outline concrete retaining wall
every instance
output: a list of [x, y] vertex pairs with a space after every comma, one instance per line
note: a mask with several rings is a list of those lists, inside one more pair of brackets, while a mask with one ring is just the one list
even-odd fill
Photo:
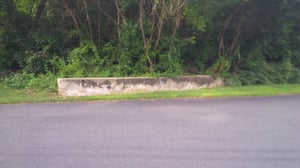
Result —
[[58, 79], [58, 91], [59, 95], [64, 96], [91, 96], [108, 94], [119, 93], [124, 93], [147, 92], [159, 91], [176, 90], [187, 90], [203, 88], [219, 87], [224, 85], [223, 80], [219, 79], [216, 80], [209, 76], [183, 76], [185, 77], [167, 78], [164, 77], [160, 78], [62, 78]]

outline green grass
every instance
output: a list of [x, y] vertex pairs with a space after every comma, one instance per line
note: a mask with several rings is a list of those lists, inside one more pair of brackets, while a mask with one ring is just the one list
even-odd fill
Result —
[[4, 88], [0, 88], [0, 104], [26, 103], [51, 102], [63, 102], [86, 101], [99, 101], [122, 100], [127, 100], [150, 99], [163, 99], [186, 98], [197, 98], [220, 97], [228, 97], [263, 96], [268, 96], [287, 95], [300, 94], [300, 84], [295, 85], [279, 85], [257, 86], [252, 86], [230, 87], [217, 88], [209, 89], [204, 89], [185, 91], [170, 91], [158, 92], [146, 93], [124, 94], [117, 94], [100, 96], [84, 97], [69, 97], [71, 98], [57, 96], [57, 94], [52, 92], [43, 91], [21, 90], [12, 89]]

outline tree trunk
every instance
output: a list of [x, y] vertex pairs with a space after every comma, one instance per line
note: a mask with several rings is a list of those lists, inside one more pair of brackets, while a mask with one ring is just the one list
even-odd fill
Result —
[[[164, 24], [164, 20], [166, 16], [165, 10], [163, 8], [160, 12], [157, 25], [156, 27], [157, 31], [157, 35], [155, 44], [154, 48], [157, 49], [158, 46], [161, 39], [163, 24]], [[161, 7], [164, 8], [165, 6], [165, 1], [163, 0], [161, 0]], [[154, 15], [154, 20], [155, 18], [155, 13]]]
[[119, 6], [119, 0], [115, 0], [114, 3], [117, 11], [116, 16], [117, 14], [117, 19], [116, 23], [117, 29], [118, 39], [120, 43], [121, 41], [121, 10]]
[[41, 16], [43, 12], [47, 2], [47, 0], [40, 0], [39, 5], [38, 5], [36, 13], [32, 23], [27, 37], [29, 37], [27, 38], [31, 37], [32, 33], [38, 26], [40, 19]]
[[93, 31], [91, 23], [91, 21], [88, 8], [87, 0], [84, 0], [84, 5], [86, 14], [87, 24], [88, 22], [89, 34], [90, 39], [92, 42], [94, 38], [93, 37]]
[[79, 34], [81, 34], [81, 31], [78, 21], [77, 22], [75, 11], [69, 8], [68, 4], [60, 2], [56, 0], [53, 0], [53, 2], [63, 7], [69, 15], [69, 17], [70, 15], [74, 23], [76, 29]]
[[173, 1], [173, 3], [171, 2], [170, 8], [169, 10], [171, 11], [169, 11], [173, 16], [175, 20], [174, 21], [174, 25], [173, 30], [172, 37], [170, 45], [170, 49], [169, 50], [171, 55], [174, 51], [174, 45], [177, 34], [177, 31], [181, 23], [181, 19], [182, 9], [184, 6], [187, 0], [176, 0], [178, 1]]
[[144, 27], [144, 8], [143, 6], [145, 2], [145, 0], [140, 0], [139, 3], [139, 21], [140, 29], [143, 41], [144, 47], [144, 49], [147, 45], [147, 41], [145, 36]]
[[139, 21], [140, 29], [144, 45], [144, 50], [146, 58], [150, 68], [153, 66], [153, 63], [149, 55], [150, 49], [151, 47], [151, 43], [152, 39], [147, 39], [145, 34], [144, 27], [144, 11], [145, 13], [144, 8], [145, 0], [140, 0], [139, 3]]
[[[242, 6], [243, 6], [244, 2], [244, 0], [240, 0], [239, 2], [233, 11], [225, 21], [224, 24], [224, 26], [220, 34], [219, 39], [219, 48], [218, 57], [223, 56], [221, 55], [225, 55], [226, 51], [226, 47], [224, 39], [225, 34], [229, 26], [232, 21], [233, 17], [240, 11]], [[238, 35], [239, 37], [239, 34]]]
[[37, 10], [36, 14], [35, 15], [32, 27], [35, 28], [37, 27], [41, 16], [43, 12], [47, 2], [47, 0], [40, 0]]

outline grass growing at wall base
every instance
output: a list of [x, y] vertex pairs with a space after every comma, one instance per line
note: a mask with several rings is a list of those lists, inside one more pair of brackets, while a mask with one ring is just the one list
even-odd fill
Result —
[[5, 88], [0, 88], [0, 104], [21, 103], [29, 103], [52, 102], [66, 102], [89, 101], [100, 101], [123, 100], [128, 100], [151, 99], [163, 99], [186, 98], [197, 98], [220, 97], [237, 97], [260, 96], [268, 96], [289, 95], [300, 94], [300, 84], [296, 84], [294, 85], [279, 85], [257, 86], [226, 87], [209, 89], [204, 89], [184, 91], [171, 91], [157, 92], [145, 93], [123, 94], [118, 94], [98, 96], [84, 97], [63, 97], [57, 96], [57, 94], [53, 92], [44, 91], [24, 90], [20, 90]]

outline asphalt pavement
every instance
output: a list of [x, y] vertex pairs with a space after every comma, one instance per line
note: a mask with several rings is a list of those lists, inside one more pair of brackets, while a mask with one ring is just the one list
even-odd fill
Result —
[[0, 105], [0, 168], [300, 168], [300, 96], [281, 96], [279, 97], [227, 98], [223, 99], [191, 99], [102, 102], [68, 103], [27, 104], [9, 105]]

